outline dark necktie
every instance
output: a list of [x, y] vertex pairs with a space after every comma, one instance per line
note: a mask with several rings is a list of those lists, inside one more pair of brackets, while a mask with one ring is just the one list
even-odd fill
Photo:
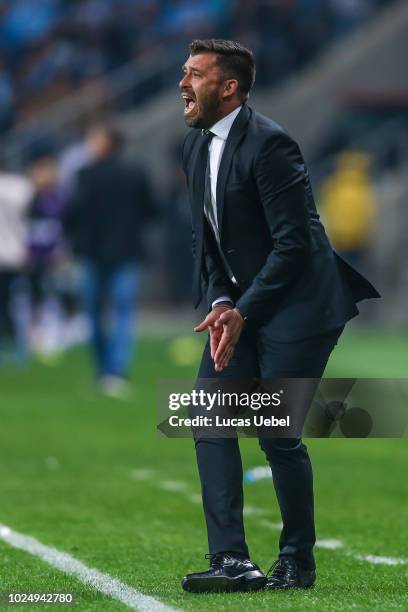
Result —
[[[208, 152], [205, 176], [204, 206], [204, 212], [207, 220], [213, 232], [218, 245], [219, 241], [219, 234], [216, 217], [212, 201], [211, 184], [210, 157], [210, 151]], [[214, 134], [207, 130], [204, 132], [207, 137], [208, 143], [208, 149]]]
[[[220, 256], [226, 273], [229, 279], [236, 285], [236, 282], [233, 273], [225, 256], [221, 248], [219, 229], [216, 216], [215, 207], [213, 206], [211, 186], [210, 157], [210, 151], [208, 152], [205, 177], [204, 204], [204, 213], [210, 227], [214, 235]], [[208, 148], [214, 135], [210, 130], [203, 130], [203, 134], [208, 137]]]

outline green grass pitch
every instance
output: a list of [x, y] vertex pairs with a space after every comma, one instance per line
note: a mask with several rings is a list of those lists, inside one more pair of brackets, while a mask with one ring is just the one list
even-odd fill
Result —
[[[357, 560], [355, 554], [408, 558], [408, 451], [406, 439], [382, 440], [308, 440], [314, 466], [318, 539], [341, 539], [344, 550], [317, 549], [318, 579], [316, 587], [308, 591], [200, 596], [182, 592], [179, 581], [186, 572], [206, 569], [206, 539], [201, 507], [197, 500], [199, 488], [192, 442], [187, 439], [166, 439], [156, 433], [156, 384], [159, 378], [193, 378], [197, 363], [175, 356], [171, 337], [141, 339], [134, 374], [134, 396], [125, 402], [101, 398], [93, 387], [87, 352], [82, 347], [73, 351], [52, 368], [38, 363], [24, 370], [0, 370], [0, 522], [60, 550], [169, 605], [186, 610], [319, 610], [379, 610], [408, 610], [408, 565], [386, 566]], [[124, 605], [101, 594], [23, 551], [15, 550], [0, 540], [0, 591], [73, 591], [77, 597], [76, 610], [127, 610]], [[404, 377], [408, 375], [407, 342], [403, 336], [369, 331], [346, 331], [326, 372], [330, 376]], [[276, 557], [278, 532], [265, 527], [265, 520], [276, 524], [280, 519], [271, 482], [264, 480], [245, 486], [245, 504], [259, 510], [246, 518], [247, 538], [253, 558], [266, 570]], [[265, 463], [255, 439], [242, 441], [245, 470]], [[38, 605], [21, 609], [39, 610]]]

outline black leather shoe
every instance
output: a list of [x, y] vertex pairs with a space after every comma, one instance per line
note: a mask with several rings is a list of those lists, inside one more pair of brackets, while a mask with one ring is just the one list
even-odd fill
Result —
[[182, 581], [182, 588], [187, 591], [196, 593], [213, 592], [246, 591], [251, 591], [263, 589], [267, 580], [265, 576], [256, 564], [252, 563], [249, 559], [238, 558], [235, 554], [226, 552], [213, 555], [206, 555], [210, 560], [210, 569], [205, 572], [188, 574]]
[[305, 570], [299, 567], [295, 560], [290, 558], [281, 558], [275, 562], [268, 572], [265, 590], [299, 588], [307, 588], [313, 586], [316, 579], [316, 574], [314, 570]]

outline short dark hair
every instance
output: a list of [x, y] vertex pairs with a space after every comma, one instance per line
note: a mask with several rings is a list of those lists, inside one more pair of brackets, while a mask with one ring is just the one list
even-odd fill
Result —
[[112, 151], [116, 152], [120, 152], [123, 148], [125, 144], [125, 138], [123, 132], [114, 121], [108, 121], [94, 123], [89, 126], [87, 130], [87, 134], [94, 132], [101, 132], [108, 138], [110, 145]]
[[203, 40], [194, 40], [190, 45], [190, 52], [192, 56], [204, 53], [213, 53], [217, 54], [217, 62], [223, 73], [225, 78], [232, 78], [237, 79], [240, 91], [243, 99], [247, 99], [249, 93], [255, 81], [255, 65], [253, 55], [251, 51], [239, 43], [233, 41], [221, 39], [207, 39]]

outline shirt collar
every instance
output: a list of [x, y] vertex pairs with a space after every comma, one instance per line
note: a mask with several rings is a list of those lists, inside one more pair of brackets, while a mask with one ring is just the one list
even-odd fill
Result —
[[227, 140], [230, 130], [235, 119], [239, 113], [243, 105], [241, 105], [235, 109], [231, 113], [224, 117], [211, 127], [210, 130], [213, 134], [223, 140]]

